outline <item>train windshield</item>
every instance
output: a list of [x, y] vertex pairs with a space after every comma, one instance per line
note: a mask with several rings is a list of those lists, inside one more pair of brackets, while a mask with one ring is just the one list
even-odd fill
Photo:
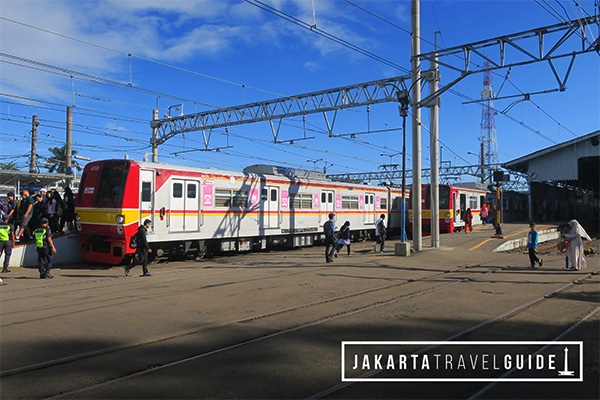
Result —
[[[450, 187], [446, 185], [439, 185], [439, 190], [438, 194], [439, 198], [439, 209], [449, 209], [450, 199]], [[431, 185], [427, 185], [425, 192], [425, 209], [430, 209], [431, 205], [430, 198], [431, 200]]]
[[104, 163], [99, 182], [96, 204], [99, 207], [114, 207], [122, 204], [125, 189], [125, 185], [130, 165], [127, 160], [111, 160]]
[[446, 185], [440, 185], [439, 188], [439, 208], [442, 209], [449, 209], [450, 207], [450, 187]]

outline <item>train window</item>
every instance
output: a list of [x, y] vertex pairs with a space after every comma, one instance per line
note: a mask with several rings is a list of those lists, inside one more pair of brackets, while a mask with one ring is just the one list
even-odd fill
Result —
[[141, 199], [142, 202], [150, 202], [151, 200], [151, 192], [152, 194], [151, 187], [152, 186], [151, 182], [142, 182]]
[[327, 194], [324, 192], [322, 192], [321, 195], [321, 203], [326, 203], [327, 201], [326, 202], [327, 198]]
[[86, 183], [88, 174], [85, 172], [84, 172], [81, 177], [79, 188], [80, 188], [79, 192], [78, 190], [77, 199], [79, 203], [82, 199], [82, 197], [85, 192], [84, 188], [86, 187]]
[[182, 198], [183, 196], [183, 184], [181, 183], [173, 183], [173, 197], [176, 198]]
[[246, 207], [248, 203], [248, 191], [246, 190], [238, 190], [233, 197], [233, 203], [232, 203], [234, 207], [245, 208], [247, 208]]
[[387, 198], [382, 197], [380, 200], [380, 209], [385, 210], [387, 210]]
[[215, 189], [215, 207], [229, 207], [246, 208], [248, 204], [248, 190], [240, 190], [235, 192], [229, 189]]
[[328, 197], [327, 195], [328, 201], [326, 202], [330, 203], [333, 203], [333, 193], [327, 193]]
[[196, 198], [196, 191], [197, 187], [196, 184], [187, 184], [187, 198], [194, 199]]
[[312, 207], [312, 195], [310, 194], [296, 194], [291, 196], [291, 205], [293, 209], [311, 209]]
[[278, 197], [277, 194], [277, 190], [275, 189], [271, 189], [271, 201], [277, 201]]
[[358, 197], [356, 196], [342, 196], [342, 208], [345, 209], [358, 209]]
[[266, 201], [268, 199], [267, 194], [268, 192], [266, 188], [263, 188], [261, 191], [261, 200]]
[[472, 210], [478, 209], [478, 201], [477, 197], [473, 196], [470, 196], [469, 199], [469, 208]]
[[223, 189], [216, 189], [215, 192], [215, 206], [218, 207], [229, 207], [231, 204], [231, 190]]
[[440, 185], [439, 188], [439, 209], [441, 210], [445, 210], [450, 209], [450, 190], [449, 186], [445, 185]]
[[126, 180], [129, 169], [129, 163], [125, 160], [112, 160], [104, 163], [101, 175], [98, 180], [100, 182], [98, 190], [97, 201], [96, 205], [100, 207], [109, 205], [110, 206], [121, 204], [123, 199]]

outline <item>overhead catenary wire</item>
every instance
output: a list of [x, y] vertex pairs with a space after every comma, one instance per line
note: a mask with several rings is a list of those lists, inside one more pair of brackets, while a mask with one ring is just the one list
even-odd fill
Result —
[[[146, 123], [149, 121], [143, 121], [145, 122], [140, 122], [142, 123]], [[131, 80], [131, 74], [129, 78], [130, 82]], [[128, 57], [132, 55], [128, 53]], [[344, 138], [345, 140], [349, 140], [348, 138]], [[84, 42], [86, 41], [81, 41]], [[123, 54], [125, 54], [124, 52]], [[142, 57], [141, 59], [143, 59]], [[189, 141], [189, 138], [188, 139]]]

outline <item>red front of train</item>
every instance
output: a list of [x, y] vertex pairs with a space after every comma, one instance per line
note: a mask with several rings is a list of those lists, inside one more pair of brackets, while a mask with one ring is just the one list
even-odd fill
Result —
[[139, 225], [139, 186], [140, 166], [132, 160], [106, 160], [88, 163], [84, 169], [79, 188], [76, 211], [77, 228], [79, 232], [79, 244], [83, 257], [88, 261], [116, 265], [120, 264], [129, 258], [135, 253], [135, 249], [129, 246], [129, 240], [136, 232]]
[[[439, 199], [439, 229], [440, 233], [452, 233], [463, 229], [465, 224], [460, 215], [466, 210], [470, 208], [473, 215], [473, 225], [479, 225], [481, 222], [479, 216], [481, 205], [486, 203], [486, 196], [489, 192], [484, 189], [462, 187], [440, 184], [438, 193]], [[429, 236], [431, 232], [431, 184], [422, 185], [422, 233]], [[409, 203], [409, 231], [412, 235], [413, 227], [412, 193]]]

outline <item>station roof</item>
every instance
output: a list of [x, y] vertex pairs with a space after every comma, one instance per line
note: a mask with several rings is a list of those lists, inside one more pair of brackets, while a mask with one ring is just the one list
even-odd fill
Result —
[[550, 182], [567, 184], [591, 191], [598, 194], [600, 190], [600, 129], [589, 134], [534, 152], [501, 165], [506, 169], [526, 174], [532, 182]]
[[60, 182], [73, 177], [65, 174], [45, 173], [34, 173], [12, 170], [0, 170], [0, 186], [5, 187], [19, 188], [24, 187], [46, 187], [55, 185]]

